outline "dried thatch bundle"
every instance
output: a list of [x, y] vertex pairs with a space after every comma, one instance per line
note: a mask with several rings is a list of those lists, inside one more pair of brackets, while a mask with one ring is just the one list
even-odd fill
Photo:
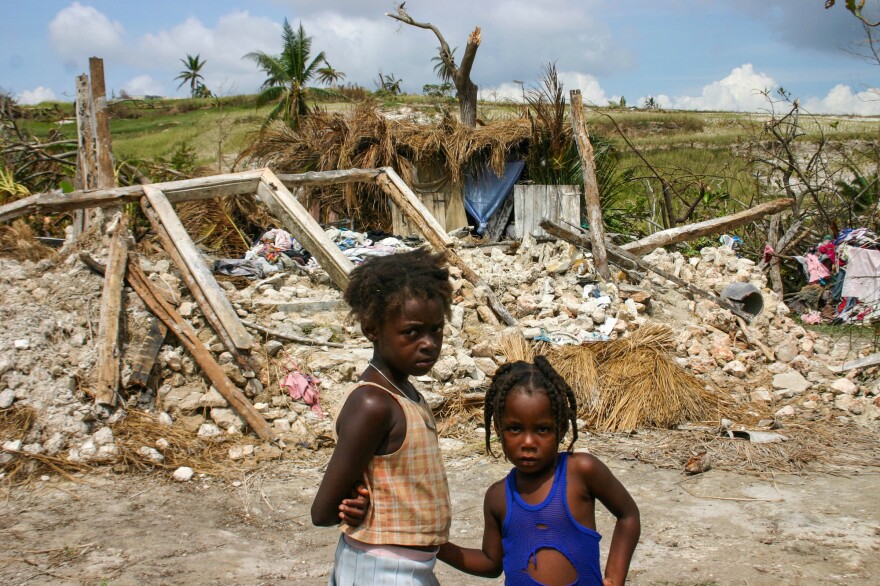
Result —
[[239, 196], [184, 202], [177, 206], [177, 215], [195, 242], [220, 256], [236, 258], [242, 256], [251, 246], [253, 238], [272, 226], [279, 227], [276, 220], [250, 196]]
[[0, 253], [20, 261], [28, 260], [37, 261], [47, 257], [53, 253], [53, 249], [36, 240], [36, 234], [31, 226], [21, 219], [17, 219], [12, 224], [0, 226]]
[[589, 422], [598, 429], [608, 431], [631, 430], [646, 426], [667, 428], [685, 421], [701, 421], [718, 419], [721, 402], [719, 397], [707, 389], [701, 381], [683, 369], [661, 348], [646, 346], [639, 346], [630, 351], [600, 365], [600, 383], [601, 391], [597, 405], [589, 414]]
[[545, 355], [552, 365], [569, 384], [578, 400], [578, 415], [586, 419], [590, 426], [605, 431], [629, 430], [644, 427], [669, 427], [685, 421], [701, 421], [718, 418], [723, 401], [721, 397], [706, 389], [702, 382], [679, 366], [667, 353], [674, 345], [674, 332], [669, 326], [662, 324], [647, 324], [628, 337], [608, 342], [596, 342], [579, 345], [554, 346], [546, 343], [537, 344], [530, 352], [517, 347], [515, 341], [506, 338], [502, 340], [502, 351], [509, 360], [521, 359], [530, 360], [536, 354]]
[[[359, 103], [350, 113], [317, 112], [302, 118], [297, 129], [276, 121], [263, 129], [252, 145], [241, 154], [239, 161], [253, 167], [267, 166], [279, 173], [291, 173], [358, 168], [374, 168], [388, 166], [394, 168], [408, 184], [416, 184], [416, 165], [435, 163], [448, 171], [453, 182], [461, 182], [468, 167], [488, 160], [499, 175], [510, 152], [530, 137], [529, 121], [523, 118], [497, 121], [481, 127], [469, 128], [448, 116], [434, 124], [420, 124], [410, 121], [389, 119], [372, 103]], [[308, 188], [304, 194], [307, 207], [317, 206], [323, 211], [335, 210], [363, 225], [388, 225], [390, 216], [384, 195], [375, 185], [347, 184], [338, 186]]]
[[518, 330], [509, 330], [502, 334], [499, 344], [500, 349], [507, 362], [524, 361], [531, 362], [534, 358], [535, 353], [524, 336]]

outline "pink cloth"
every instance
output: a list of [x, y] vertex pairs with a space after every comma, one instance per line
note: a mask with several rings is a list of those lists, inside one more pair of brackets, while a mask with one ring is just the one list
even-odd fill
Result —
[[320, 380], [309, 375], [305, 375], [294, 368], [294, 370], [291, 370], [280, 384], [281, 388], [287, 390], [289, 396], [295, 400], [302, 399], [305, 404], [311, 407], [311, 410], [319, 417], [323, 417], [323, 412], [320, 405], [317, 385], [320, 384]]
[[772, 258], [775, 254], [775, 251], [768, 243], [765, 247], [763, 254], [763, 262], [768, 265]]
[[830, 272], [826, 266], [820, 261], [818, 256], [814, 254], [807, 254], [806, 257], [809, 276], [809, 283], [814, 283], [830, 276]]

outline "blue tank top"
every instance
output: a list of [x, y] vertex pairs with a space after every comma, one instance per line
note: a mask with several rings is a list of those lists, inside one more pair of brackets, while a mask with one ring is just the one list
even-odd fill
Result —
[[578, 523], [572, 516], [567, 501], [567, 487], [566, 474], [568, 453], [560, 453], [552, 487], [546, 499], [540, 504], [530, 505], [523, 500], [516, 488], [515, 467], [508, 475], [506, 481], [506, 496], [507, 510], [502, 528], [503, 566], [506, 586], [533, 585], [540, 584], [528, 574], [527, 565], [533, 561], [539, 549], [545, 548], [558, 550], [571, 562], [578, 575], [577, 585], [602, 586], [603, 581], [601, 572], [599, 544], [601, 534]]

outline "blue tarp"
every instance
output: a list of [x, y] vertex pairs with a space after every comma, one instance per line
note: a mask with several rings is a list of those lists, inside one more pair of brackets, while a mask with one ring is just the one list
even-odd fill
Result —
[[481, 236], [486, 228], [489, 220], [507, 196], [522, 172], [524, 167], [524, 161], [506, 162], [504, 173], [502, 177], [498, 177], [488, 164], [472, 175], [466, 176], [464, 201], [466, 210], [478, 223], [476, 233]]

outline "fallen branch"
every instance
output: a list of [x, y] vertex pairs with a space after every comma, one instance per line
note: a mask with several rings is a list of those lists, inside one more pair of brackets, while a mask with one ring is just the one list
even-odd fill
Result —
[[336, 348], [344, 348], [343, 344], [332, 342], [323, 342], [308, 338], [282, 333], [259, 325], [255, 323], [243, 320], [242, 322], [245, 327], [249, 328], [268, 335], [272, 337], [302, 344], [325, 346]]

